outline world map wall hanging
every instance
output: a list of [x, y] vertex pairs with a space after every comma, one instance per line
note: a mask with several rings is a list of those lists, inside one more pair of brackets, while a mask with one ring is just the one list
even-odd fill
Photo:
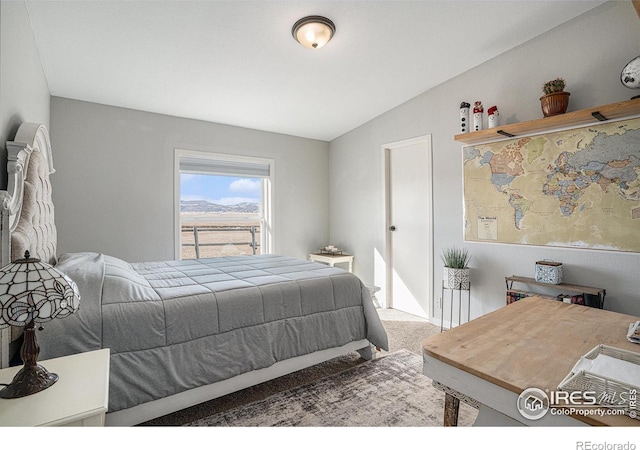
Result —
[[464, 236], [466, 241], [597, 249], [632, 252], [640, 252], [640, 118], [600, 124], [539, 135], [463, 147], [464, 213]]

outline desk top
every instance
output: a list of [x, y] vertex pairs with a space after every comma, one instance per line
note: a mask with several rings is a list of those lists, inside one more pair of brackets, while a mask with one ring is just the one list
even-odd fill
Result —
[[[530, 387], [555, 390], [581, 357], [600, 343], [640, 353], [640, 345], [629, 342], [626, 338], [629, 324], [640, 318], [609, 311], [535, 297], [529, 297], [422, 341], [424, 354], [518, 394]], [[621, 425], [640, 426], [640, 421], [624, 416], [574, 416], [579, 420], [594, 425]]]

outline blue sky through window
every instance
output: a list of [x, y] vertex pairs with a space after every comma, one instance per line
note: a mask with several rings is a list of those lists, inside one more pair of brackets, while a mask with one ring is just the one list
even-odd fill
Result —
[[205, 200], [209, 202], [221, 205], [234, 205], [245, 202], [252, 203], [260, 203], [261, 195], [261, 179], [257, 178], [238, 177], [195, 174], [181, 174], [180, 184], [181, 190], [180, 199], [185, 201], [196, 200]]

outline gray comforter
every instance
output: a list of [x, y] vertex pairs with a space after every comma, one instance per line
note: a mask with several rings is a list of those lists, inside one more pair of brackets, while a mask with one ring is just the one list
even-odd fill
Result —
[[111, 349], [109, 397], [109, 411], [113, 412], [200, 386], [227, 379], [246, 372], [271, 366], [275, 362], [363, 339], [388, 350], [387, 338], [368, 291], [357, 277], [341, 269], [289, 257], [273, 255], [247, 256], [131, 264], [110, 256], [94, 253], [62, 254], [56, 267], [77, 282], [81, 295], [79, 311], [64, 319], [51, 321], [39, 332], [40, 360], [102, 348]]

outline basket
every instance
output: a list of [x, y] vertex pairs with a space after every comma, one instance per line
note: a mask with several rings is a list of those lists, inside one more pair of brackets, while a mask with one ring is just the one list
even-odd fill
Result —
[[[598, 355], [607, 356], [619, 361], [623, 361], [636, 365], [640, 372], [640, 353], [634, 352], [600, 344], [583, 356], [558, 386], [558, 390], [583, 393], [588, 392], [594, 392], [598, 406], [623, 409], [626, 415], [632, 418], [640, 420], [638, 402], [640, 398], [636, 399], [640, 394], [640, 376], [635, 382], [623, 381], [586, 370], [578, 370], [584, 360], [595, 360]], [[627, 366], [634, 369], [637, 367]]]
[[540, 261], [536, 261], [535, 266], [535, 280], [536, 282], [552, 284], [561, 284], [563, 280], [563, 270], [562, 263], [552, 261], [548, 260], [544, 260]]

